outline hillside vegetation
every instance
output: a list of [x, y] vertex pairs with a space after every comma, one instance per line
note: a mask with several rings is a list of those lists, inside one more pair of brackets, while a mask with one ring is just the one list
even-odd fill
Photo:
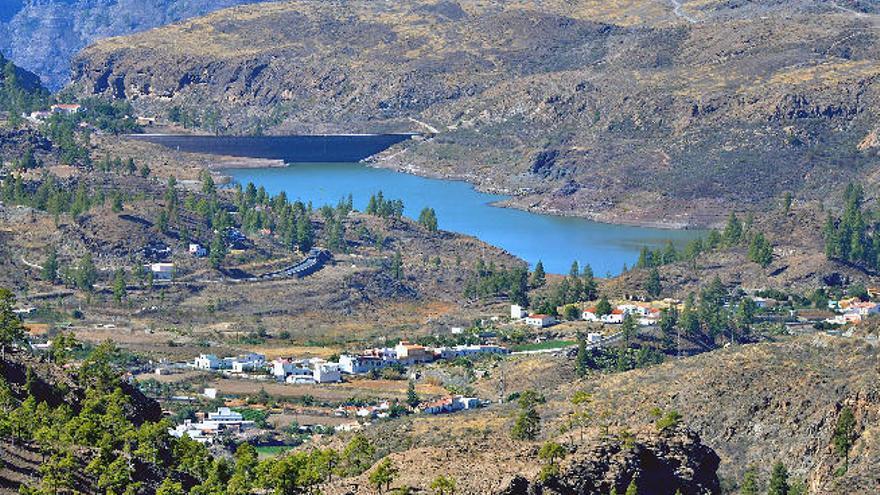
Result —
[[798, 199], [821, 199], [850, 179], [861, 178], [876, 159], [877, 57], [876, 14], [856, 2], [770, 1], [745, 2], [686, 1], [676, 10], [671, 3], [645, 0], [512, 2], [420, 1], [406, 3], [291, 1], [238, 7], [138, 35], [106, 40], [84, 51], [75, 61], [74, 89], [81, 94], [101, 94], [131, 100], [142, 112], [162, 117], [183, 110], [197, 116], [210, 111], [212, 128], [229, 133], [412, 130], [431, 133], [432, 139], [407, 143], [405, 154], [393, 149], [378, 163], [424, 174], [464, 178], [484, 188], [514, 193], [513, 205], [627, 223], [654, 223], [674, 226], [715, 224], [731, 209], [764, 209], [788, 190]]

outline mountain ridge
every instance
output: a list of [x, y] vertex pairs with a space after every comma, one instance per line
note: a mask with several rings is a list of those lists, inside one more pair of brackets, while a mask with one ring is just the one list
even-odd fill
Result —
[[54, 90], [60, 89], [68, 80], [70, 74], [69, 63], [74, 54], [88, 45], [102, 38], [145, 30], [210, 12], [217, 9], [245, 3], [265, 0], [200, 0], [181, 2], [162, 0], [50, 0], [38, 1], [4, 0], [4, 4], [0, 6], [0, 51], [24, 68], [39, 75], [45, 85]]

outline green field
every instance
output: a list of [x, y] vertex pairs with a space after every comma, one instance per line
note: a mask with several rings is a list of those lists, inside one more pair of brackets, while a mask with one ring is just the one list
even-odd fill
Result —
[[288, 451], [294, 448], [293, 446], [281, 445], [276, 446], [259, 446], [255, 447], [259, 457], [262, 458], [275, 457]]
[[558, 349], [572, 346], [577, 344], [577, 342], [572, 340], [549, 340], [539, 343], [534, 343], [514, 346], [510, 349], [514, 352], [532, 351]]

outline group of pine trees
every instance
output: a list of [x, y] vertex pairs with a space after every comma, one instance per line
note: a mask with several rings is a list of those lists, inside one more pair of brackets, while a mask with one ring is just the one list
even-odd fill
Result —
[[[568, 276], [551, 290], [535, 298], [533, 306], [537, 312], [556, 316], [558, 312], [557, 308], [583, 301], [591, 301], [598, 298], [598, 286], [592, 269], [589, 264], [585, 264], [582, 269], [577, 261], [573, 261]], [[546, 283], [545, 274], [542, 262], [539, 261], [536, 265], [531, 277], [530, 284], [531, 288], [539, 288]]]
[[108, 199], [107, 192], [102, 188], [92, 188], [82, 180], [71, 182], [63, 183], [50, 174], [45, 174], [38, 184], [27, 182], [19, 175], [4, 181], [0, 196], [6, 204], [24, 205], [50, 213], [58, 220], [61, 214], [68, 213], [75, 218], [89, 211], [92, 207], [105, 205]]
[[10, 121], [15, 126], [21, 119], [21, 115], [30, 113], [36, 110], [46, 108], [50, 99], [50, 93], [40, 85], [38, 80], [34, 75], [34, 81], [28, 82], [22, 79], [20, 71], [13, 63], [0, 54], [0, 65], [2, 69], [0, 83], [0, 111], [5, 111], [9, 113]]
[[864, 193], [861, 185], [848, 184], [844, 193], [844, 208], [842, 216], [835, 218], [829, 211], [823, 231], [825, 243], [825, 253], [828, 258], [849, 262], [874, 270], [880, 269], [880, 231], [872, 211], [863, 211]]
[[426, 229], [431, 232], [436, 232], [438, 229], [438, 222], [435, 210], [429, 207], [426, 207], [421, 211], [418, 219], [418, 223]]
[[[308, 252], [315, 244], [315, 232], [311, 217], [313, 212], [311, 204], [306, 205], [300, 201], [290, 202], [283, 190], [272, 198], [261, 185], [258, 189], [253, 183], [249, 183], [243, 188], [236, 184], [234, 202], [241, 216], [241, 227], [244, 232], [254, 234], [264, 229], [272, 231], [288, 249]], [[341, 203], [339, 209], [341, 215], [349, 206]]]
[[398, 219], [402, 217], [404, 210], [404, 205], [402, 200], [397, 199], [391, 200], [385, 199], [382, 190], [376, 194], [371, 196], [365, 211], [366, 214], [386, 218], [394, 218]]
[[743, 223], [735, 213], [730, 213], [723, 231], [711, 230], [705, 238], [701, 237], [691, 240], [680, 253], [670, 241], [662, 248], [652, 250], [647, 247], [643, 247], [634, 268], [643, 269], [651, 269], [681, 261], [687, 261], [694, 262], [701, 254], [711, 252], [721, 248], [730, 248], [745, 245], [748, 249], [748, 259], [766, 268], [773, 260], [773, 245], [762, 232], [757, 231], [754, 227], [754, 220], [750, 214]]
[[505, 297], [515, 304], [528, 307], [529, 303], [528, 292], [528, 270], [523, 266], [515, 266], [510, 268], [498, 267], [492, 261], [487, 265], [481, 257], [476, 263], [472, 274], [465, 284], [464, 291], [464, 296], [470, 299], [500, 297]]
[[173, 106], [168, 113], [168, 118], [171, 122], [182, 125], [185, 129], [194, 128], [201, 128], [219, 135], [223, 130], [223, 126], [221, 116], [218, 110], [212, 107], [207, 108], [200, 112], [189, 108], [178, 106]]

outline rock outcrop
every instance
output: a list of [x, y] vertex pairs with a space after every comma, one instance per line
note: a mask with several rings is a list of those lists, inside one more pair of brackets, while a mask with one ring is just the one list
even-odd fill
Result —
[[634, 440], [631, 446], [616, 442], [604, 442], [588, 452], [566, 462], [560, 474], [544, 481], [536, 480], [529, 481], [520, 476], [514, 478], [506, 489], [498, 495], [605, 495], [615, 489], [622, 494], [634, 479], [640, 493], [649, 493], [653, 495], [673, 495], [678, 491], [683, 495], [708, 495], [720, 493], [720, 485], [717, 473], [720, 460], [713, 450], [702, 444], [697, 434], [685, 428], [678, 428], [673, 431], [660, 435], [652, 435]]

